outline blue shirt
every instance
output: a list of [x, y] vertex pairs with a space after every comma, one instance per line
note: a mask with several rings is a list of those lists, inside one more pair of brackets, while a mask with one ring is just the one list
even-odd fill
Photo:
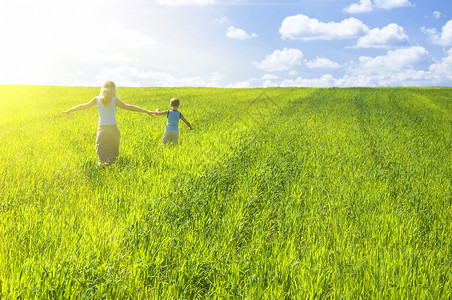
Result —
[[178, 124], [181, 114], [179, 111], [175, 110], [169, 110], [168, 112], [167, 119], [167, 123], [166, 130], [178, 130]]
[[105, 107], [100, 101], [98, 96], [97, 98], [97, 104], [99, 116], [99, 120], [98, 125], [112, 125], [116, 124], [115, 113], [116, 107], [115, 102], [115, 98], [114, 96], [108, 107]]

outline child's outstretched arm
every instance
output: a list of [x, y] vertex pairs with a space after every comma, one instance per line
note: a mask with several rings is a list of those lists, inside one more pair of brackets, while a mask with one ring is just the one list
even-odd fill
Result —
[[95, 105], [96, 105], [96, 98], [93, 98], [92, 100], [86, 103], [82, 104], [80, 104], [66, 111], [61, 112], [61, 113], [66, 114], [70, 114], [72, 112], [87, 109]]
[[185, 118], [181, 113], [180, 117], [189, 128], [189, 130], [193, 130], [193, 128], [189, 121], [185, 119]]

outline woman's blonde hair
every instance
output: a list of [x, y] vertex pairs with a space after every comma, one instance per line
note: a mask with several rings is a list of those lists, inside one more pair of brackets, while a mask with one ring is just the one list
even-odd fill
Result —
[[110, 102], [112, 101], [113, 97], [116, 97], [116, 99], [119, 99], [119, 97], [117, 89], [115, 84], [113, 81], [107, 80], [103, 85], [100, 91], [100, 94], [99, 99], [100, 103], [104, 105], [104, 107], [109, 107]]

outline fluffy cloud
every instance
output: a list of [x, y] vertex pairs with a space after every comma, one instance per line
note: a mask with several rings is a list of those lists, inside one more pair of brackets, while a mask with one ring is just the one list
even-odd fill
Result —
[[231, 84], [230, 84], [225, 87], [230, 88], [251, 88], [256, 86], [256, 78], [250, 78], [249, 80], [238, 82]]
[[276, 82], [274, 82], [270, 80], [265, 80], [262, 85], [264, 88], [273, 87], [277, 87], [280, 85]]
[[429, 69], [430, 72], [435, 80], [436, 81], [440, 81], [445, 78], [449, 79], [447, 80], [452, 80], [452, 50], [451, 48], [448, 52], [448, 56], [444, 58], [439, 62], [431, 65]]
[[382, 73], [387, 74], [395, 71], [397, 72], [402, 70], [411, 69], [416, 65], [420, 64], [426, 61], [428, 52], [425, 48], [417, 46], [415, 47], [400, 49], [393, 51], [388, 51], [386, 55], [382, 56], [373, 57], [363, 56], [359, 57], [359, 65], [354, 71], [354, 73], [367, 74], [371, 74]]
[[409, 0], [373, 0], [373, 4], [371, 0], [360, 0], [360, 2], [358, 3], [354, 3], [349, 6], [344, 8], [344, 12], [345, 11], [349, 13], [363, 13], [372, 11], [374, 7], [378, 8], [387, 9], [387, 10], [399, 7], [413, 6], [410, 2]]
[[372, 48], [370, 47], [379, 48], [384, 48], [393, 45], [401, 44], [407, 41], [408, 37], [405, 32], [404, 28], [396, 24], [393, 23], [381, 29], [376, 28], [371, 30], [364, 36], [358, 39], [356, 48]]
[[384, 55], [375, 57], [370, 57], [364, 56], [360, 57], [358, 62], [349, 64], [341, 78], [336, 78], [330, 74], [325, 74], [317, 78], [304, 78], [300, 76], [295, 79], [289, 79], [267, 78], [263, 85], [266, 86], [281, 86], [285, 87], [292, 86], [327, 87], [379, 86], [416, 86], [439, 85], [444, 84], [445, 80], [452, 80], [452, 49], [448, 51], [448, 56], [442, 59], [441, 61], [430, 66], [429, 70], [422, 70], [422, 68], [428, 61], [429, 56], [427, 50], [422, 47], [412, 47], [388, 52]]
[[[283, 39], [301, 40], [305, 41], [318, 40], [331, 40], [359, 38], [357, 43], [356, 48], [387, 48], [391, 46], [404, 44], [408, 41], [408, 37], [403, 27], [399, 26], [398, 24], [392, 23], [381, 29], [375, 28], [371, 30], [363, 23], [360, 20], [353, 18], [346, 19], [339, 23], [333, 22], [321, 22], [316, 19], [312, 19], [307, 16], [299, 14], [300, 15], [286, 17], [282, 23], [279, 31]], [[450, 34], [452, 40], [452, 20]], [[450, 30], [443, 30], [444, 33]]]
[[221, 82], [227, 79], [228, 75], [223, 73], [217, 72], [212, 72], [209, 77], [205, 86], [210, 87], [216, 87], [221, 86]]
[[401, 7], [412, 6], [412, 5], [409, 0], [374, 0], [374, 3], [377, 8], [389, 9]]
[[360, 2], [359, 3], [355, 3], [351, 5], [348, 7], [344, 8], [344, 12], [345, 11], [349, 13], [360, 13], [369, 12], [373, 10], [372, 0], [360, 0]]
[[336, 79], [330, 74], [326, 74], [318, 78], [309, 79], [300, 77], [294, 80], [289, 79], [285, 80], [282, 81], [280, 85], [282, 87], [330, 87], [335, 85]]
[[428, 61], [428, 51], [422, 47], [412, 47], [410, 48], [400, 49], [393, 51], [388, 51], [385, 55], [374, 57], [360, 56], [358, 64], [352, 64], [345, 73], [343, 77], [335, 81], [335, 86], [341, 87], [356, 86], [395, 86], [426, 85], [431, 84], [430, 78], [430, 74], [419, 68]]
[[340, 65], [337, 63], [330, 60], [326, 58], [321, 58], [317, 57], [316, 59], [310, 61], [306, 61], [305, 64], [308, 68], [331, 68], [335, 69], [336, 68], [340, 68]]
[[227, 37], [233, 39], [238, 39], [242, 40], [249, 39], [255, 37], [257, 37], [257, 34], [253, 33], [249, 34], [244, 31], [244, 30], [231, 26], [227, 29], [226, 36]]
[[295, 66], [300, 65], [303, 57], [303, 53], [297, 49], [289, 49], [285, 48], [282, 50], [276, 50], [271, 54], [266, 56], [264, 60], [259, 63], [255, 63], [256, 67], [263, 70], [268, 71], [281, 71], [288, 70]]
[[324, 23], [316, 19], [312, 19], [305, 15], [299, 14], [298, 15], [286, 17], [282, 23], [279, 31], [283, 39], [294, 39], [292, 40], [300, 39], [305, 41], [316, 40], [324, 40], [347, 39], [354, 38], [368, 31], [368, 27], [359, 20], [354, 18], [349, 18], [344, 20], [339, 23], [333, 22]]
[[266, 74], [261, 78], [264, 80], [274, 80], [279, 78], [278, 76], [271, 74]]
[[451, 46], [452, 44], [452, 20], [449, 20], [442, 28], [442, 32], [438, 33], [436, 29], [433, 28], [429, 29], [424, 27], [422, 28], [423, 32], [431, 36], [433, 42], [440, 45], [447, 46]]

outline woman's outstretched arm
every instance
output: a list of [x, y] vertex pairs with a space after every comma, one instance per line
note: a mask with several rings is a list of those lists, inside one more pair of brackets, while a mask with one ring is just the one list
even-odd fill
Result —
[[168, 115], [168, 110], [162, 111], [158, 108], [157, 108], [155, 112], [156, 115]]
[[82, 104], [80, 104], [66, 111], [61, 112], [61, 113], [66, 114], [70, 114], [72, 112], [87, 109], [95, 105], [96, 105], [96, 98], [93, 98], [92, 100], [86, 103]]
[[138, 112], [148, 113], [146, 114], [150, 115], [155, 114], [155, 112], [144, 109], [135, 105], [126, 104], [119, 99], [116, 99], [116, 106], [126, 110]]

